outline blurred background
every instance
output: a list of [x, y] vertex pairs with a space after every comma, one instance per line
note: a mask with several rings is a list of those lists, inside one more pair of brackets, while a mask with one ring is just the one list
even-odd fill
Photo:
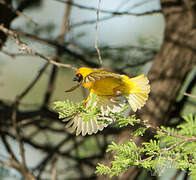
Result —
[[[73, 78], [75, 73], [72, 68], [53, 65], [46, 60], [50, 58], [58, 62], [76, 67], [87, 66], [95, 68], [101, 67], [95, 47], [95, 39], [100, 50], [104, 68], [110, 71], [133, 76], [143, 73], [149, 76], [152, 84], [152, 94], [148, 104], [138, 115], [159, 125], [177, 126], [182, 120], [180, 116], [191, 113], [195, 114], [195, 100], [183, 94], [186, 93], [196, 94], [195, 77], [196, 72], [195, 63], [195, 48], [196, 38], [193, 24], [195, 8], [192, 15], [182, 1], [136, 0], [101, 0], [0, 0], [0, 24], [16, 33], [22, 42], [44, 57], [25, 51], [20, 51], [20, 45], [16, 44], [11, 36], [1, 30], [0, 37], [1, 41], [0, 66], [0, 179], [4, 180], [21, 179], [66, 179], [108, 179], [108, 177], [99, 177], [94, 173], [97, 162], [102, 162], [112, 159], [105, 156], [105, 151], [109, 143], [114, 140], [121, 143], [130, 137], [125, 132], [130, 133], [130, 130], [111, 126], [103, 131], [91, 136], [79, 137], [67, 132], [57, 113], [53, 109], [53, 101], [68, 99], [75, 102], [80, 102], [88, 95], [88, 91], [80, 88], [70, 93], [64, 92], [74, 85]], [[141, 169], [137, 169], [137, 174], [112, 178], [115, 179], [188, 179], [187, 173], [176, 171], [174, 167], [167, 166], [163, 173], [149, 173]], [[99, 19], [97, 22], [97, 13], [99, 9]], [[186, 13], [191, 14], [186, 17]], [[182, 45], [177, 45], [176, 41]], [[185, 13], [181, 12], [185, 9]]]

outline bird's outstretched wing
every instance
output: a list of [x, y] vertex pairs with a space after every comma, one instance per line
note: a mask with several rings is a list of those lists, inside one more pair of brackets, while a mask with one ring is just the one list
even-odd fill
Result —
[[[102, 96], [98, 96], [92, 93], [91, 92], [86, 100], [85, 108], [87, 116], [85, 115], [81, 113], [80, 113], [76, 115], [71, 119], [66, 120], [69, 121], [66, 125], [66, 127], [72, 134], [75, 130], [77, 136], [81, 133], [83, 137], [87, 134], [92, 135], [90, 134], [97, 133], [97, 131], [102, 131], [104, 127], [106, 127], [115, 120], [109, 116], [110, 111], [111, 112], [120, 112], [124, 106], [125, 104], [125, 98], [120, 96], [116, 97], [118, 99], [114, 99], [111, 101], [108, 97]], [[93, 108], [98, 108], [100, 111], [100, 113], [92, 117], [88, 118], [89, 117], [86, 117], [93, 112]]]
[[94, 81], [106, 78], [113, 78], [121, 80], [122, 79], [121, 75], [109, 72], [103, 71], [95, 71], [97, 72], [93, 72], [88, 75], [85, 77], [83, 82], [85, 83], [94, 82]]

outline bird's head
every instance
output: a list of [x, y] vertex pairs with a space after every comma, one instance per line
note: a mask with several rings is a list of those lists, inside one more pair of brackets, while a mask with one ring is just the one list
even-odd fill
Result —
[[72, 80], [80, 82], [88, 75], [94, 71], [93, 69], [86, 67], [82, 67], [77, 70], [75, 78]]
[[76, 72], [76, 74], [75, 77], [73, 79], [73, 81], [77, 81], [79, 83], [77, 85], [66, 91], [66, 92], [70, 92], [74, 90], [80, 86], [81, 85], [82, 85], [84, 78], [95, 70], [92, 69], [87, 67], [83, 67], [79, 68]]

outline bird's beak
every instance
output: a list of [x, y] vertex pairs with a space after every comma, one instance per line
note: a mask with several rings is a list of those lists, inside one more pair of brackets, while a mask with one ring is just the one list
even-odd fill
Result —
[[78, 83], [78, 84], [70, 89], [69, 89], [64, 92], [71, 92], [78, 88], [78, 86], [79, 88], [82, 83]]
[[79, 76], [78, 78], [77, 76], [73, 78], [73, 81], [79, 81]]

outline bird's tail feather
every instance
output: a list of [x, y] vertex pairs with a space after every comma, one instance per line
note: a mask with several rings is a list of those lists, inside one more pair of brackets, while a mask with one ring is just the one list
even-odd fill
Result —
[[143, 74], [133, 78], [129, 78], [129, 92], [126, 96], [129, 103], [129, 104], [134, 112], [135, 112], [143, 106], [146, 102], [148, 98], [148, 93], [149, 95], [150, 89], [149, 80]]

